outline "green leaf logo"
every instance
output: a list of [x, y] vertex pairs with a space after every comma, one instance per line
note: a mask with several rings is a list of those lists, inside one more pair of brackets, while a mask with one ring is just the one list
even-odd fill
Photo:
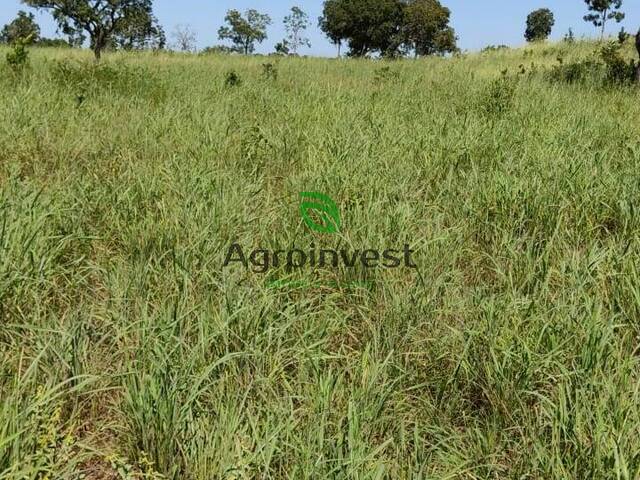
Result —
[[[300, 211], [303, 219], [307, 226], [312, 230], [319, 233], [337, 233], [341, 226], [340, 214], [336, 204], [331, 198], [324, 194], [315, 192], [303, 192], [299, 194], [302, 200], [300, 207]], [[311, 212], [316, 213], [312, 218]]]

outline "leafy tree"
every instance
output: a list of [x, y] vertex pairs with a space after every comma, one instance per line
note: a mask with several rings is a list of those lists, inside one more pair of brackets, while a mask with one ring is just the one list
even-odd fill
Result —
[[338, 57], [340, 57], [342, 44], [348, 37], [348, 28], [350, 23], [348, 13], [345, 7], [345, 2], [342, 0], [326, 0], [323, 9], [323, 14], [318, 20], [319, 27], [332, 43], [337, 46], [338, 52]]
[[20, 40], [24, 40], [27, 45], [38, 42], [40, 35], [40, 28], [35, 21], [35, 16], [31, 13], [27, 13], [23, 11], [19, 11], [16, 18], [10, 23], [4, 26], [0, 34], [0, 42], [13, 44]]
[[246, 11], [246, 18], [244, 18], [238, 10], [229, 10], [225, 18], [225, 22], [229, 25], [220, 28], [218, 32], [219, 38], [222, 40], [229, 39], [235, 46], [243, 51], [245, 55], [251, 53], [255, 50], [255, 43], [261, 43], [267, 38], [266, 29], [271, 23], [271, 19], [268, 15], [260, 13], [253, 9]]
[[457, 51], [455, 31], [449, 25], [451, 12], [437, 0], [411, 0], [404, 9], [404, 28], [405, 42], [414, 52], [416, 57], [422, 55], [442, 54]]
[[163, 49], [166, 45], [166, 36], [164, 30], [159, 24], [156, 18], [148, 12], [140, 11], [136, 11], [131, 16], [127, 17], [118, 31], [114, 33], [110, 43], [117, 49], [130, 50], [140, 50], [148, 48], [159, 50]]
[[402, 33], [403, 28], [404, 4], [402, 0], [328, 0], [325, 4], [323, 15], [320, 20], [320, 26], [333, 42], [347, 40], [349, 47], [349, 55], [358, 57], [367, 55], [376, 52], [384, 56], [395, 56], [400, 52], [403, 44]]
[[304, 46], [310, 47], [310, 40], [303, 35], [309, 24], [308, 15], [298, 7], [294, 6], [291, 10], [291, 14], [285, 17], [284, 22], [285, 29], [287, 33], [287, 44], [291, 51], [295, 56], [298, 52], [298, 48]]
[[197, 35], [193, 29], [188, 25], [177, 25], [174, 30], [172, 35], [175, 41], [176, 48], [181, 51], [186, 52], [191, 52], [196, 50]]
[[552, 11], [546, 8], [542, 8], [534, 11], [528, 15], [526, 25], [525, 38], [528, 42], [532, 42], [546, 40], [549, 36], [555, 23], [554, 15]]
[[625, 18], [625, 14], [621, 11], [623, 0], [584, 0], [588, 7], [588, 11], [592, 12], [584, 16], [584, 20], [592, 23], [597, 27], [601, 27], [601, 39], [604, 38], [607, 20], [615, 20], [618, 24]]
[[285, 56], [290, 54], [290, 50], [289, 43], [287, 40], [283, 40], [283, 41], [276, 44], [275, 47], [275, 53], [279, 55], [283, 55]]
[[108, 47], [114, 38], [127, 34], [133, 23], [139, 22], [141, 18], [148, 19], [152, 18], [152, 0], [21, 0], [26, 4], [34, 8], [50, 10], [62, 32], [69, 36], [77, 37], [86, 31], [91, 41], [91, 47], [98, 61], [104, 49]]

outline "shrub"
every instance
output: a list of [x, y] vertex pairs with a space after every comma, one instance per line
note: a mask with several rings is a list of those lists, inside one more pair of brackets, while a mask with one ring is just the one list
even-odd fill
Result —
[[278, 71], [276, 66], [272, 63], [266, 63], [261, 65], [263, 70], [262, 73], [263, 78], [267, 79], [268, 80], [276, 80], [278, 76]]
[[614, 83], [629, 83], [634, 80], [635, 68], [635, 64], [633, 61], [627, 62], [623, 57], [621, 52], [622, 44], [614, 42], [610, 42], [601, 48], [600, 56], [606, 68], [607, 81]]
[[229, 71], [225, 74], [225, 86], [228, 87], [233, 87], [240, 86], [242, 82], [242, 81], [239, 75], [233, 70]]
[[11, 51], [6, 55], [6, 59], [7, 63], [11, 69], [15, 72], [19, 72], [23, 70], [28, 63], [28, 59], [29, 53], [26, 48], [27, 44], [27, 40], [23, 39], [19, 39], [13, 46]]
[[623, 84], [632, 82], [634, 78], [636, 65], [633, 61], [627, 62], [621, 54], [622, 45], [616, 42], [609, 42], [598, 51], [593, 57], [570, 63], [564, 63], [560, 57], [559, 64], [553, 67], [548, 74], [548, 79], [553, 82], [566, 83], [585, 83], [590, 82], [604, 86], [612, 84]]
[[595, 79], [601, 75], [602, 69], [598, 62], [590, 59], [582, 60], [577, 62], [565, 63], [559, 58], [559, 64], [555, 66], [549, 71], [547, 76], [549, 80], [555, 83], [566, 83], [570, 84], [579, 83], [583, 83], [590, 79]]

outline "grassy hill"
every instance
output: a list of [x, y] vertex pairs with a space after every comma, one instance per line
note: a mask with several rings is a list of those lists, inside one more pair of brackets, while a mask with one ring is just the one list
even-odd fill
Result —
[[[639, 338], [640, 334], [640, 95], [637, 87], [585, 81], [571, 84], [552, 80], [551, 69], [592, 55], [595, 45], [586, 43], [545, 45], [442, 59], [395, 62], [293, 58], [112, 54], [97, 68], [83, 51], [32, 50], [29, 68], [17, 75], [3, 65], [0, 78], [0, 479], [153, 478], [182, 479], [403, 479], [533, 479], [638, 478], [640, 474]], [[287, 269], [283, 264], [261, 273], [259, 264], [222, 266], [234, 243], [248, 252], [335, 249], [356, 252], [411, 248], [416, 267], [366, 268], [361, 264]], [[301, 218], [299, 192], [321, 192], [334, 199], [342, 221], [339, 233], [314, 233]]]

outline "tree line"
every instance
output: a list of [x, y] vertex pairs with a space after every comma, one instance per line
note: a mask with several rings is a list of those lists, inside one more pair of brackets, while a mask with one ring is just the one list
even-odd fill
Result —
[[[438, 0], [325, 0], [318, 24], [319, 28], [336, 47], [340, 57], [343, 46], [347, 46], [347, 55], [354, 57], [376, 55], [387, 57], [442, 55], [457, 52], [457, 37], [450, 23], [451, 11]], [[50, 12], [58, 27], [58, 31], [67, 36], [67, 40], [41, 38], [39, 28], [32, 13], [20, 11], [17, 18], [0, 30], [0, 42], [13, 43], [19, 40], [25, 43], [49, 46], [82, 46], [88, 40], [97, 60], [106, 49], [164, 49], [167, 45], [167, 37], [153, 12], [153, 0], [22, 0], [23, 5]], [[271, 17], [252, 8], [243, 13], [232, 8], [226, 14], [223, 25], [218, 31], [218, 39], [229, 43], [208, 48], [207, 51], [249, 54], [253, 53], [257, 45], [267, 39], [267, 29], [272, 23]], [[311, 46], [306, 32], [311, 23], [308, 16], [301, 8], [294, 6], [284, 20], [286, 37], [275, 45], [276, 53], [297, 55], [301, 48]], [[623, 0], [583, 0], [589, 12], [583, 18], [600, 29], [601, 39], [605, 34], [607, 22], [620, 22], [626, 17], [622, 10]], [[548, 38], [555, 23], [554, 13], [543, 7], [528, 14], [524, 36], [528, 42], [540, 41]], [[195, 50], [196, 34], [187, 26], [177, 26], [173, 34], [177, 48], [184, 51]], [[628, 36], [623, 30], [619, 36]]]

